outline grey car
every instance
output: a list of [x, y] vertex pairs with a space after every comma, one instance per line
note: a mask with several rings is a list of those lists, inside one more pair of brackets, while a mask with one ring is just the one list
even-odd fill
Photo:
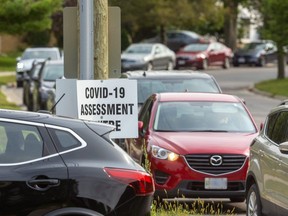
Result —
[[246, 197], [247, 203], [247, 216], [276, 215], [288, 215], [288, 192], [287, 190], [288, 182], [288, 108], [287, 101], [285, 101], [278, 106], [272, 109], [268, 115], [260, 133], [253, 141], [250, 147], [250, 163], [246, 183], [246, 189], [247, 193]]
[[38, 77], [34, 78], [33, 100], [33, 111], [44, 110], [48, 110], [47, 103], [49, 96], [49, 92], [55, 88], [56, 79], [59, 79], [64, 77], [64, 64], [63, 60], [58, 60], [52, 61], [46, 61], [40, 69]]
[[121, 71], [123, 72], [127, 71], [140, 70], [170, 70], [174, 69], [176, 57], [174, 52], [164, 45], [159, 43], [134, 43], [129, 46], [121, 55]]

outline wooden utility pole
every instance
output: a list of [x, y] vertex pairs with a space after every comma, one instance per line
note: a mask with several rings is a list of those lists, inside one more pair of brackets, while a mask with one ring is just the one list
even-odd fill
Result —
[[108, 64], [108, 0], [94, 0], [94, 18], [93, 22], [94, 28], [94, 79], [108, 79], [109, 77]]

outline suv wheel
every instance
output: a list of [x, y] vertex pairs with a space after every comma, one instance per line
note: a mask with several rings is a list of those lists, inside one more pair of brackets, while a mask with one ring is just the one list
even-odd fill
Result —
[[257, 184], [253, 184], [249, 189], [246, 200], [247, 200], [246, 211], [247, 216], [260, 216], [262, 215], [261, 208], [261, 203], [260, 198], [259, 191], [256, 185]]

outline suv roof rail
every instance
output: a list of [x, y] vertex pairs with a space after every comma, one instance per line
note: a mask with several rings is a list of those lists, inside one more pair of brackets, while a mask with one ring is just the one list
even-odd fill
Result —
[[288, 99], [284, 99], [286, 100], [281, 101], [280, 105], [279, 103], [278, 106], [284, 105], [288, 105]]

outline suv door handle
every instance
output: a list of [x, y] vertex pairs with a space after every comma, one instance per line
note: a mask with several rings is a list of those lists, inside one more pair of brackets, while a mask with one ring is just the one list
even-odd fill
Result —
[[59, 186], [60, 184], [60, 183], [59, 179], [32, 179], [34, 180], [29, 180], [27, 183], [27, 184], [30, 188], [35, 189], [40, 191], [44, 191], [47, 190], [52, 187]]

